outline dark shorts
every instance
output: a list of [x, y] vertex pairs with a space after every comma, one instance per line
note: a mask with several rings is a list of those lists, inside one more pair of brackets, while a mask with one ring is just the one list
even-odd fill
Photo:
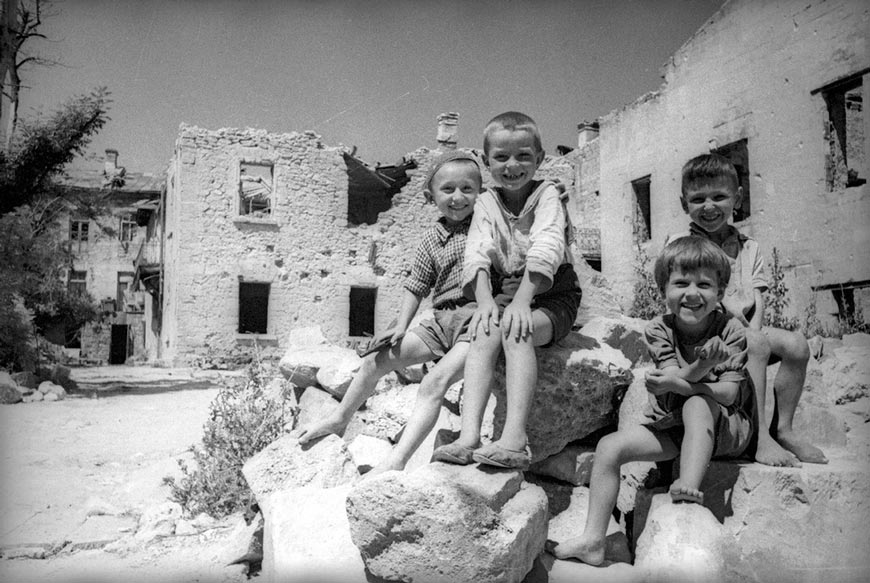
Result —
[[[751, 416], [738, 407], [728, 407], [719, 404], [720, 413], [714, 428], [714, 448], [712, 458], [733, 458], [751, 454], [750, 445], [754, 444], [755, 430], [757, 423]], [[682, 445], [684, 431], [681, 408], [668, 413], [662, 417], [644, 424], [647, 428], [667, 435], [679, 449]]]
[[447, 310], [435, 310], [432, 318], [420, 322], [418, 326], [410, 331], [419, 337], [427, 346], [437, 358], [442, 358], [457, 342], [470, 342], [470, 335], [468, 329], [468, 325], [477, 306], [476, 303], [468, 303], [461, 307]]
[[[531, 305], [532, 310], [539, 310], [545, 314], [551, 322], [553, 330], [553, 338], [542, 347], [551, 346], [566, 336], [571, 330], [576, 319], [582, 297], [582, 293], [576, 273], [571, 263], [565, 263], [560, 266], [554, 275], [552, 287], [545, 292], [535, 296]], [[493, 281], [493, 293], [502, 312], [511, 299], [500, 300], [497, 296], [501, 290], [500, 282]]]

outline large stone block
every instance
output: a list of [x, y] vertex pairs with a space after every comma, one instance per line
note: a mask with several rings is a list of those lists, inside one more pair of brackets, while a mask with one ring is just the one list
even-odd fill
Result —
[[365, 566], [358, 550], [351, 540], [345, 505], [350, 485], [326, 489], [313, 487], [297, 488], [273, 492], [258, 499], [265, 521], [261, 578], [267, 583], [366, 583]]
[[547, 528], [547, 499], [542, 489], [523, 481], [522, 474], [514, 471], [482, 470], [475, 466], [456, 466], [434, 463], [412, 472], [390, 472], [359, 482], [348, 495], [347, 509], [352, 539], [360, 551], [371, 574], [386, 580], [421, 583], [434, 582], [520, 582], [531, 569], [535, 558], [544, 547]]
[[[805, 464], [800, 468], [776, 468], [753, 463], [712, 461], [702, 484], [706, 506], [721, 524], [730, 539], [729, 546], [733, 554], [727, 562], [725, 580], [738, 582], [767, 581], [811, 582], [823, 579], [826, 583], [870, 580], [870, 555], [867, 542], [870, 531], [870, 468], [865, 451], [860, 459], [832, 458], [828, 465]], [[636, 512], [635, 534], [646, 531], [642, 512]]]
[[636, 548], [635, 567], [645, 572], [647, 581], [669, 583], [723, 582], [727, 580], [725, 573], [728, 560], [734, 556], [730, 547], [732, 540], [727, 531], [706, 507], [695, 504], [674, 504], [667, 492], [653, 496], [644, 531], [638, 539]]
[[[620, 351], [589, 337], [573, 332], [555, 346], [539, 351], [537, 358], [538, 379], [527, 425], [527, 430], [534, 463], [561, 451], [569, 443], [582, 438], [617, 421], [619, 403], [633, 378], [630, 372], [631, 362]], [[506, 411], [506, 397], [503, 369], [496, 376], [494, 391], [497, 400], [494, 421], [494, 435], [499, 436], [503, 428]]]
[[258, 501], [269, 492], [286, 490], [290, 488], [306, 486], [329, 488], [351, 483], [360, 476], [343, 440], [337, 436], [330, 435], [303, 446], [298, 443], [298, 439], [290, 435], [284, 435], [265, 448], [246, 462], [243, 467], [243, 475]]

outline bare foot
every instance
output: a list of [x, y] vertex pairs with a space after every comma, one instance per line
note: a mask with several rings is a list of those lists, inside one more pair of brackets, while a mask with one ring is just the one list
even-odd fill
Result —
[[673, 482], [670, 488], [670, 492], [673, 502], [688, 502], [700, 504], [703, 504], [703, 493], [698, 489], [689, 487], [685, 485], [678, 479]]
[[793, 432], [784, 432], [778, 433], [776, 439], [781, 446], [796, 456], [800, 461], [809, 463], [826, 464], [828, 460], [823, 452], [819, 448], [800, 438]]
[[606, 539], [594, 540], [588, 540], [582, 536], [569, 539], [557, 545], [552, 549], [552, 553], [559, 559], [575, 558], [587, 564], [595, 566], [600, 565], [604, 562]]
[[300, 444], [304, 445], [317, 438], [332, 434], [340, 435], [346, 428], [347, 422], [336, 416], [330, 416], [320, 421], [309, 424], [295, 431], [292, 435], [297, 438]]
[[763, 433], [759, 438], [755, 454], [755, 458], [756, 462], [766, 465], [773, 466], [798, 467], [801, 465], [799, 460], [791, 453], [785, 449], [771, 437]]
[[394, 460], [390, 457], [387, 457], [386, 459], [366, 473], [366, 477], [375, 476], [390, 471], [403, 471], [406, 465], [400, 461]]

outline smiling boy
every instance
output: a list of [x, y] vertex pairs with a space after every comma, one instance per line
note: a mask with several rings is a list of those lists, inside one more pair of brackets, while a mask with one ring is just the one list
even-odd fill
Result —
[[756, 462], [775, 466], [798, 466], [800, 462], [827, 463], [827, 459], [822, 451], [798, 436], [791, 425], [803, 389], [810, 352], [806, 339], [798, 332], [763, 326], [764, 306], [763, 293], [768, 287], [764, 271], [764, 263], [757, 241], [739, 232], [729, 221], [735, 208], [740, 208], [743, 195], [734, 166], [726, 157], [712, 153], [695, 157], [683, 166], [681, 204], [691, 221], [689, 232], [670, 237], [669, 241], [690, 235], [706, 238], [721, 248], [731, 261], [732, 277], [722, 300], [723, 307], [746, 327], [749, 352], [747, 369], [754, 384], [760, 418], [764, 421], [767, 381], [766, 369], [769, 363], [782, 362], [774, 380], [774, 412], [769, 430], [759, 431], [755, 454]]
[[558, 558], [577, 558], [589, 564], [598, 565], [605, 560], [606, 532], [619, 490], [621, 464], [633, 461], [666, 461], [679, 456], [679, 478], [671, 484], [670, 494], [674, 502], [704, 503], [700, 485], [712, 457], [739, 457], [749, 447], [757, 426], [754, 396], [745, 373], [746, 353], [745, 327], [718, 307], [731, 274], [728, 258], [716, 245], [701, 237], [683, 237], [667, 245], [655, 263], [655, 279], [670, 312], [652, 320], [645, 329], [645, 339], [656, 369], [646, 374], [646, 385], [649, 395], [648, 424], [623, 427], [599, 440], [595, 453], [589, 488], [589, 508], [583, 533], [556, 546], [553, 551]]

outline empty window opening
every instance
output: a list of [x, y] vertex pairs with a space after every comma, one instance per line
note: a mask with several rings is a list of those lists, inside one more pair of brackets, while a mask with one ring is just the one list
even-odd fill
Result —
[[825, 123], [825, 137], [828, 147], [826, 158], [826, 181], [829, 192], [865, 184], [867, 177], [863, 175], [865, 171], [865, 143], [863, 109], [863, 87], [861, 74], [865, 71], [819, 90], [825, 100], [827, 112]]
[[124, 214], [120, 219], [119, 229], [118, 233], [120, 242], [130, 242], [134, 240], [137, 230], [137, 223], [134, 214]]
[[70, 270], [68, 275], [67, 290], [70, 295], [81, 296], [86, 293], [86, 287], [87, 271]]
[[347, 221], [349, 226], [376, 223], [380, 213], [390, 208], [392, 197], [411, 180], [406, 171], [417, 167], [417, 163], [413, 160], [403, 159], [398, 165], [384, 166], [378, 165], [373, 168], [361, 160], [355, 157], [355, 150], [349, 154], [343, 153], [348, 175], [348, 214]]
[[116, 298], [116, 305], [119, 310], [124, 309], [128, 307], [135, 308], [135, 299], [133, 296], [133, 291], [130, 286], [134, 278], [134, 272], [118, 272], [117, 275]]
[[244, 334], [266, 334], [268, 327], [268, 311], [270, 283], [239, 282], [239, 325], [238, 332]]
[[70, 234], [69, 238], [73, 245], [73, 250], [80, 250], [87, 245], [89, 238], [89, 221], [74, 219], [70, 221]]
[[602, 269], [602, 264], [600, 255], [583, 255], [584, 259], [589, 266], [594, 270], [600, 273]]
[[240, 214], [255, 217], [270, 217], [272, 206], [271, 202], [274, 184], [272, 164], [253, 163], [241, 162], [240, 167], [239, 180]]
[[631, 182], [634, 195], [633, 224], [633, 231], [636, 242], [644, 242], [651, 239], [651, 219], [650, 190], [651, 176], [647, 176]]
[[751, 200], [750, 193], [748, 143], [748, 139], [742, 139], [712, 150], [712, 152], [723, 156], [729, 159], [732, 163], [737, 171], [738, 185], [743, 190], [743, 196], [741, 206], [733, 210], [733, 219], [735, 223], [747, 219], [751, 214]]
[[350, 291], [349, 312], [349, 336], [365, 336], [374, 334], [375, 311], [377, 292], [377, 288], [371, 287], [351, 287]]
[[843, 324], [850, 327], [866, 327], [863, 307], [866, 303], [870, 286], [870, 280], [861, 280], [813, 287], [813, 291], [819, 291], [830, 290], [837, 307], [837, 318]]

